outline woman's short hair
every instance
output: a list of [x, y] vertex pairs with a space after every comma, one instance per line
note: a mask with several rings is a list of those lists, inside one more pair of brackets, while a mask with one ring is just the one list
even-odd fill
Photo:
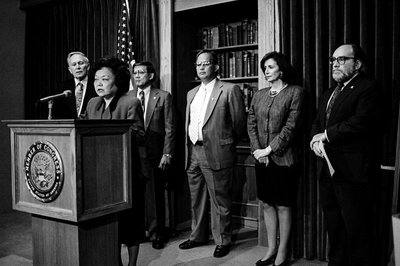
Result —
[[93, 73], [93, 75], [99, 70], [103, 68], [107, 68], [111, 70], [111, 71], [114, 75], [115, 81], [115, 85], [116, 85], [118, 89], [116, 94], [121, 95], [125, 93], [129, 90], [130, 79], [130, 75], [129, 68], [128, 64], [117, 58], [113, 57], [104, 57], [106, 58], [101, 58], [97, 61], [92, 69]]
[[288, 57], [283, 54], [279, 52], [274, 51], [266, 54], [265, 54], [260, 63], [260, 66], [264, 74], [265, 72], [266, 67], [265, 66], [265, 62], [269, 59], [273, 59], [277, 64], [279, 68], [279, 69], [282, 73], [281, 79], [283, 82], [290, 83], [294, 82], [295, 76], [294, 69], [289, 60]]

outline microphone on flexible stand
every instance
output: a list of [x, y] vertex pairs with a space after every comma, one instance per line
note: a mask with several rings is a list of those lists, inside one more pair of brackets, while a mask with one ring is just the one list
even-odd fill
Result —
[[66, 98], [70, 97], [72, 94], [71, 90], [66, 90], [62, 93], [58, 94], [49, 96], [39, 99], [40, 102], [45, 102], [51, 100], [58, 99], [56, 98], [61, 98], [65, 97]]
[[51, 120], [52, 118], [52, 113], [53, 101], [54, 99], [63, 98], [67, 98], [71, 96], [72, 94], [71, 90], [66, 90], [62, 93], [45, 97], [38, 100], [40, 102], [48, 102], [48, 120]]

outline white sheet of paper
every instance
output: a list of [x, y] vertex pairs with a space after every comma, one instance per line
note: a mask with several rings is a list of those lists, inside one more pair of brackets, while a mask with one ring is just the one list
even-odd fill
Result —
[[322, 152], [323, 156], [325, 159], [328, 165], [329, 171], [332, 177], [335, 172], [335, 170], [334, 170], [332, 165], [328, 157], [324, 148], [324, 145], [322, 141], [319, 141], [319, 148]]

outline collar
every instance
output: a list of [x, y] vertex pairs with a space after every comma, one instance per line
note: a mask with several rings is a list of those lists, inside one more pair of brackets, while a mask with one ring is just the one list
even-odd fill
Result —
[[110, 104], [114, 98], [116, 96], [112, 96], [114, 97], [108, 99], [104, 98], [103, 99], [106, 105], [105, 109], [106, 108], [110, 105]]
[[215, 78], [207, 84], [201, 83], [200, 88], [204, 88], [207, 91], [209, 91], [213, 89], [215, 85], [217, 79]]
[[356, 73], [356, 74], [352, 76], [349, 80], [343, 83], [343, 84], [342, 91], [344, 87], [349, 83], [357, 76], [360, 74], [358, 73]]
[[83, 80], [75, 79], [74, 77], [75, 87], [79, 84], [77, 83], [82, 83], [84, 85], [84, 89], [87, 85], [88, 80], [88, 76], [86, 76]]
[[149, 85], [144, 88], [145, 89], [138, 88], [138, 94], [143, 90], [145, 95], [148, 95], [150, 91], [151, 85]]

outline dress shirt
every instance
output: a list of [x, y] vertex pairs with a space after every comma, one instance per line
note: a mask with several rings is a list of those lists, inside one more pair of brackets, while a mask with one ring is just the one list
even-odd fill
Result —
[[[202, 129], [204, 122], [205, 115], [207, 108], [207, 107], [211, 94], [216, 82], [216, 78], [206, 85], [202, 83], [192, 102], [190, 106], [190, 121], [189, 127], [191, 127], [190, 123], [195, 122], [197, 122], [192, 120], [197, 120], [198, 125], [198, 139], [199, 141], [203, 141]], [[193, 117], [197, 117], [199, 119], [192, 119]], [[203, 93], [203, 92], [205, 91], [205, 97]]]
[[[144, 95], [145, 108], [144, 109], [145, 111], [143, 113], [144, 119], [146, 116], [145, 114], [147, 110], [148, 102], [149, 98], [150, 90], [151, 85], [150, 85], [148, 86], [143, 89]], [[140, 88], [138, 88], [137, 92], [137, 96], [136, 96], [139, 100], [140, 98], [140, 92], [143, 90]]]

